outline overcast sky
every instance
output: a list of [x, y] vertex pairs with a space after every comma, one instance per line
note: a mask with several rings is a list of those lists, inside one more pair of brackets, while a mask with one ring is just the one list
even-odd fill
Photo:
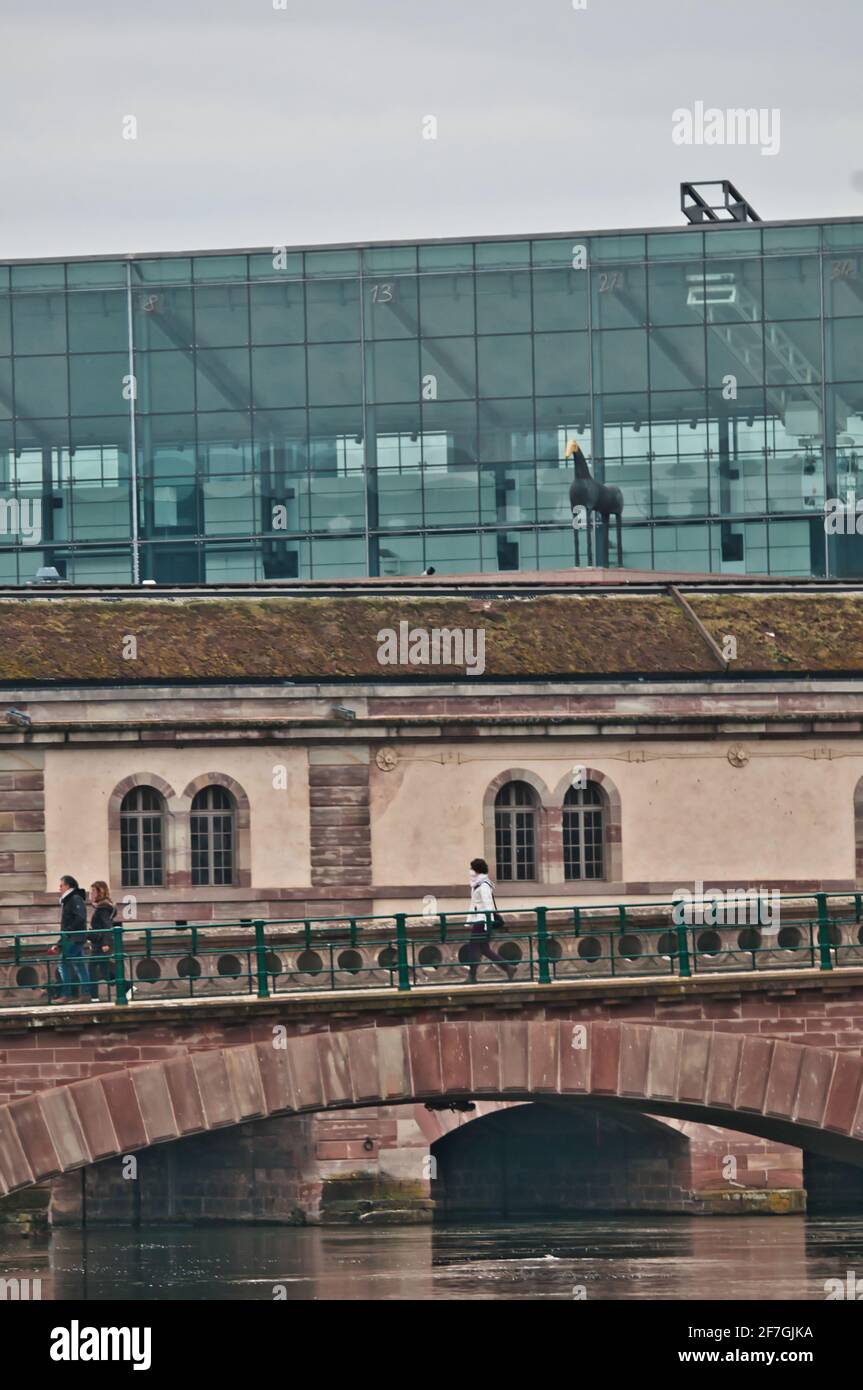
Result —
[[[0, 143], [0, 258], [547, 232], [680, 223], [680, 180], [730, 177], [765, 219], [863, 214], [863, 146], [861, 142], [863, 3], [858, 0], [588, 0], [581, 10], [570, 0], [283, 0], [196, 0], [0, 0], [3, 134]], [[756, 147], [680, 146], [672, 142], [672, 113], [701, 101], [706, 107], [779, 109], [780, 148], [772, 157]], [[437, 140], [423, 139], [423, 119], [436, 118]], [[137, 121], [137, 140], [122, 138], [127, 116]]]

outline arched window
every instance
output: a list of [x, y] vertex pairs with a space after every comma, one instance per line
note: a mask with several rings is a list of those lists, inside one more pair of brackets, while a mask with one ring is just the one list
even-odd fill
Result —
[[536, 852], [535, 795], [532, 788], [525, 782], [513, 781], [501, 788], [495, 799], [495, 834], [496, 876], [499, 881], [535, 880], [536, 876]]
[[235, 811], [233, 797], [224, 787], [211, 785], [196, 793], [191, 805], [191, 880], [193, 885], [229, 885], [235, 881]]
[[603, 834], [603, 804], [600, 790], [596, 782], [588, 782], [585, 788], [570, 787], [564, 799], [563, 818], [564, 876], [566, 880], [600, 879], [604, 877]]
[[124, 887], [162, 886], [164, 881], [164, 803], [160, 794], [150, 786], [138, 786], [124, 795], [120, 810], [121, 880]]

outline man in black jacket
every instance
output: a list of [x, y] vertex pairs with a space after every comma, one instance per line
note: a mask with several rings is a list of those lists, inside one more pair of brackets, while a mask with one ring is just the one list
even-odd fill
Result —
[[87, 917], [84, 895], [75, 878], [64, 874], [59, 883], [61, 914], [59, 947], [61, 955], [58, 971], [62, 984], [61, 994], [67, 997], [72, 995], [75, 981], [79, 982], [82, 992], [91, 993], [91, 985], [85, 947], [87, 932]]

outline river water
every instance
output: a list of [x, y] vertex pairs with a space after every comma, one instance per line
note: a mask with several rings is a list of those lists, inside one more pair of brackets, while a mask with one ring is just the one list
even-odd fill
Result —
[[855, 1278], [863, 1293], [863, 1218], [750, 1217], [716, 1218], [677, 1217], [584, 1219], [560, 1222], [455, 1224], [435, 1227], [232, 1227], [60, 1230], [49, 1236], [0, 1238], [0, 1277], [41, 1279], [41, 1299], [128, 1300], [546, 1300], [825, 1300], [825, 1280]]

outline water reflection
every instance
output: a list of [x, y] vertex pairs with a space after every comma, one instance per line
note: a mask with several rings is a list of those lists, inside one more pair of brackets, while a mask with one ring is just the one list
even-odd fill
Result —
[[565, 1222], [460, 1224], [441, 1227], [369, 1228], [220, 1227], [180, 1229], [61, 1231], [41, 1241], [0, 1242], [0, 1277], [41, 1279], [42, 1299], [133, 1300], [316, 1300], [545, 1299], [822, 1300], [826, 1278], [844, 1278], [850, 1269], [863, 1281], [863, 1219], [657, 1217], [592, 1219]]

